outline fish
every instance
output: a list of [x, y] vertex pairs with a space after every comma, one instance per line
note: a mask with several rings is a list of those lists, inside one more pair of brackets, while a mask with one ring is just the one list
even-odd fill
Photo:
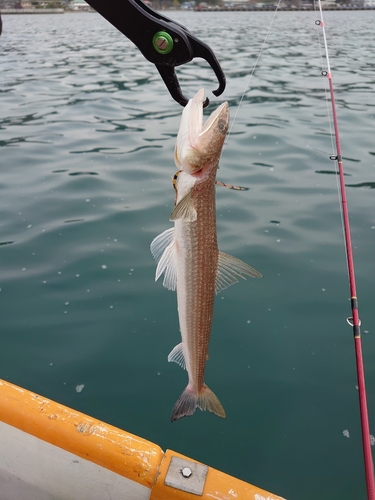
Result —
[[201, 89], [188, 103], [183, 111], [177, 137], [174, 157], [178, 171], [173, 180], [175, 191], [175, 205], [170, 217], [175, 225], [156, 237], [151, 244], [151, 252], [157, 262], [155, 282], [164, 274], [163, 284], [168, 290], [177, 290], [177, 300], [179, 321], [182, 340], [169, 354], [168, 361], [176, 363], [188, 371], [188, 384], [173, 407], [171, 421], [193, 415], [197, 408], [203, 411], [207, 410], [222, 418], [226, 417], [225, 410], [217, 397], [205, 383], [204, 378], [213, 317], [215, 294], [246, 277], [261, 278], [262, 274], [237, 258], [219, 251], [217, 242], [215, 181], [222, 150], [229, 125], [229, 105], [224, 101], [208, 118], [203, 125], [204, 89]]

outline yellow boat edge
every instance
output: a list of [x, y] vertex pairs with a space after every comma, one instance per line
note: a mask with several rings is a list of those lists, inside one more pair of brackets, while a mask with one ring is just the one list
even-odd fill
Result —
[[[196, 500], [197, 498], [223, 500], [243, 499], [266, 500], [285, 500], [280, 497], [170, 450], [165, 451], [153, 443], [3, 380], [0, 380], [0, 445], [2, 449], [0, 460], [0, 480], [9, 490], [9, 498], [13, 498], [12, 487], [20, 500], [20, 492], [25, 491], [28, 499], [39, 496], [41, 492], [54, 498], [57, 493], [61, 499], [70, 499], [72, 492], [82, 488], [82, 498], [94, 498], [91, 489], [102, 499], [105, 492], [121, 491], [121, 498], [136, 500]], [[81, 481], [83, 475], [86, 481]]]

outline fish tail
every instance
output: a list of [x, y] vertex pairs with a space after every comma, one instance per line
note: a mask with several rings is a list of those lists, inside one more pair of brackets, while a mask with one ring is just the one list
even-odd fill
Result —
[[198, 394], [188, 386], [185, 389], [175, 404], [172, 411], [171, 418], [172, 422], [184, 417], [193, 415], [196, 409], [198, 408], [203, 411], [207, 410], [222, 418], [226, 417], [225, 411], [216, 395], [215, 395], [205, 384], [199, 394]]

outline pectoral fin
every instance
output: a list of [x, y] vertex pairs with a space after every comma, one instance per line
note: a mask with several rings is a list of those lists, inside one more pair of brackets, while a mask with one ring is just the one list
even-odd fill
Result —
[[190, 190], [187, 195], [182, 198], [177, 204], [171, 214], [170, 219], [172, 221], [179, 219], [182, 219], [188, 222], [194, 222], [197, 218], [197, 213], [193, 203], [192, 190]]
[[239, 259], [223, 252], [219, 252], [218, 266], [216, 278], [216, 293], [217, 293], [238, 282], [238, 277], [246, 280], [245, 275], [254, 278], [263, 278], [262, 274], [257, 271], [253, 268]]

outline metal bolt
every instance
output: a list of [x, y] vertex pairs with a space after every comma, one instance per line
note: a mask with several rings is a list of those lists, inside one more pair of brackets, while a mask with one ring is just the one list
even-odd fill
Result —
[[159, 53], [163, 55], [165, 55], [171, 52], [174, 44], [173, 39], [170, 34], [164, 31], [159, 31], [153, 36], [153, 40], [152, 41], [154, 49]]
[[182, 473], [183, 477], [188, 478], [193, 474], [190, 468], [189, 467], [184, 467], [181, 471], [181, 475]]
[[167, 49], [168, 45], [168, 43], [166, 39], [164, 38], [159, 38], [156, 40], [156, 44], [157, 46], [160, 50], [165, 51]]

